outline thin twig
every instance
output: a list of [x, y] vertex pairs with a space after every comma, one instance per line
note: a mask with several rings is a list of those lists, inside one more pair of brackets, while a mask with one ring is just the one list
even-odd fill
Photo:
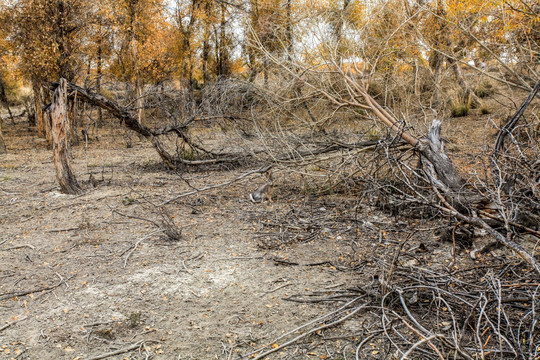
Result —
[[289, 286], [294, 285], [291, 283], [286, 283], [288, 284], [284, 284], [280, 286], [271, 290], [267, 291], [260, 295], [260, 297], [263, 297], [270, 293], [272, 293], [276, 291], [286, 287]]
[[441, 335], [433, 335], [426, 338], [424, 337], [416, 343], [404, 353], [400, 360], [404, 360], [408, 359], [409, 354], [416, 348], [426, 342], [428, 342], [428, 344], [431, 340], [436, 338], [440, 336]]
[[365, 344], [369, 341], [374, 337], [382, 332], [383, 331], [378, 331], [378, 332], [367, 337], [360, 342], [357, 346], [355, 352], [355, 359], [358, 360], [359, 360], [359, 352], [360, 350], [363, 346]]
[[319, 331], [325, 329], [332, 327], [346, 320], [354, 315], [361, 310], [367, 307], [367, 304], [362, 304], [352, 311], [343, 317], [331, 323], [318, 327], [300, 335], [291, 340], [284, 343], [283, 344], [255, 357], [254, 360], [262, 359], [268, 355], [284, 348], [298, 341], [299, 340]]
[[265, 348], [285, 337], [313, 324], [320, 322], [327, 318], [336, 314], [347, 308], [355, 302], [361, 299], [361, 297], [356, 297], [356, 298], [344, 304], [344, 305], [333, 311], [315, 319], [296, 328], [287, 332], [276, 338], [273, 341], [266, 345], [261, 347], [258, 349], [244, 356], [244, 357], [248, 357], [261, 351]]
[[1, 327], [0, 328], [0, 332], [15, 324], [28, 318], [27, 316], [26, 316], [19, 319], [13, 321], [6, 324]]
[[141, 242], [145, 240], [158, 233], [163, 231], [162, 229], [158, 229], [158, 230], [152, 232], [144, 236], [138, 240], [136, 242], [128, 253], [125, 258], [123, 268], [126, 268], [129, 258], [132, 254], [137, 248]]
[[[28, 295], [33, 293], [50, 291], [55, 289], [64, 283], [66, 283], [67, 284], [65, 280], [61, 279], [58, 283], [52, 286], [35, 289], [26, 291], [18, 292], [11, 292], [5, 293], [0, 295], [0, 300], [1, 300], [12, 297], [19, 297]], [[74, 275], [67, 279], [70, 280]]]
[[35, 250], [35, 247], [32, 245], [28, 244], [25, 244], [21, 245], [13, 247], [2, 249], [0, 250], [5, 251], [14, 250], [24, 248], [29, 248], [33, 250]]

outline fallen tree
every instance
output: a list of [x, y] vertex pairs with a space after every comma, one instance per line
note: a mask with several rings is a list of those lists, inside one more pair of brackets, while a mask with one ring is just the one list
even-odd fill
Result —
[[[323, 66], [314, 68], [300, 62], [285, 62], [266, 51], [266, 56], [283, 69], [287, 77], [292, 77], [310, 91], [312, 99], [324, 99], [337, 109], [349, 108], [354, 112], [363, 112], [376, 123], [383, 124], [395, 139], [400, 139], [411, 146], [418, 159], [415, 166], [411, 157], [406, 163], [398, 157], [387, 161], [388, 173], [403, 184], [404, 190], [394, 189], [418, 204], [423, 204], [436, 209], [458, 223], [482, 229], [494, 237], [496, 242], [514, 251], [528, 263], [540, 275], [540, 264], [534, 254], [527, 251], [513, 239], [516, 234], [525, 231], [540, 239], [540, 234], [537, 229], [540, 218], [538, 211], [539, 198], [538, 189], [539, 178], [538, 145], [536, 141], [525, 151], [520, 148], [522, 144], [510, 134], [527, 106], [536, 95], [540, 87], [540, 80], [532, 87], [530, 94], [509, 122], [499, 132], [492, 161], [499, 170], [490, 177], [479, 181], [478, 176], [465, 174], [465, 178], [457, 171], [451, 159], [445, 151], [444, 142], [441, 138], [441, 122], [435, 119], [426, 135], [418, 137], [413, 134], [404, 121], [399, 121], [390, 108], [382, 106], [369, 92], [369, 75], [358, 69], [344, 68], [339, 62], [330, 60]], [[507, 160], [512, 166], [500, 163], [502, 144], [507, 136], [512, 138], [512, 142], [516, 148], [515, 154], [508, 155]], [[522, 185], [519, 190], [507, 191], [502, 184], [506, 182], [510, 186], [511, 180], [520, 180]], [[526, 223], [522, 223], [521, 219], [528, 219]], [[381, 147], [387, 146], [381, 141]], [[475, 179], [472, 183], [469, 179]]]
[[[229, 115], [222, 108], [219, 115], [197, 116], [191, 115], [182, 121], [157, 128], [151, 128], [140, 123], [131, 112], [129, 107], [125, 107], [114, 101], [104, 96], [70, 83], [66, 83], [67, 95], [71, 101], [75, 100], [80, 101], [107, 111], [111, 115], [119, 121], [122, 125], [149, 140], [166, 166], [173, 170], [178, 170], [180, 166], [192, 166], [218, 164], [235, 164], [241, 161], [261, 162], [267, 165], [277, 161], [286, 162], [301, 158], [311, 157], [323, 154], [340, 151], [344, 149], [362, 149], [375, 147], [378, 142], [372, 140], [346, 143], [330, 140], [295, 149], [291, 151], [285, 151], [277, 146], [279, 153], [268, 156], [268, 150], [250, 150], [246, 152], [232, 153], [218, 153], [210, 151], [204, 148], [190, 137], [189, 132], [190, 127], [198, 121], [219, 118], [234, 120], [240, 118], [239, 114]], [[205, 157], [194, 159], [186, 159], [168, 151], [160, 138], [170, 134], [176, 135], [179, 139], [190, 147], [200, 152]], [[217, 93], [223, 97], [232, 97], [238, 88], [244, 88], [244, 84], [236, 84], [237, 88], [227, 83], [230, 93], [225, 93], [218, 87], [209, 91]], [[212, 97], [210, 106], [227, 108], [229, 105], [217, 104]], [[53, 92], [57, 89], [59, 83], [51, 83], [49, 87]], [[234, 108], [238, 109], [238, 104], [233, 104]], [[264, 91], [261, 91], [261, 96], [265, 97]], [[43, 109], [48, 110], [49, 104]], [[256, 157], [262, 154], [262, 159]]]
[[[495, 197], [486, 197], [465, 181], [458, 173], [445, 151], [443, 142], [440, 137], [441, 125], [440, 120], [434, 120], [432, 125], [426, 136], [419, 140], [410, 134], [396, 118], [373, 99], [369, 94], [366, 87], [361, 85], [339, 67], [334, 66], [349, 86], [364, 98], [367, 107], [376, 117], [416, 150], [426, 166], [424, 170], [416, 169], [417, 175], [424, 175], [440, 202], [439, 208], [445, 212], [461, 221], [485, 230], [496, 239], [496, 241], [514, 251], [526, 261], [540, 274], [540, 264], [536, 258], [512, 240], [512, 231], [508, 231], [511, 227], [509, 223], [510, 219], [506, 216], [508, 211], [500, 199], [500, 193]], [[500, 130], [495, 146], [494, 159], [501, 148], [505, 135], [509, 134], [540, 87], [539, 79], [530, 94], [508, 124]], [[506, 235], [487, 223], [485, 219], [480, 216], [486, 208], [493, 208], [498, 210], [500, 216], [499, 221], [505, 225]], [[520, 208], [519, 212], [528, 213], [528, 209]], [[537, 214], [530, 215], [537, 218]], [[538, 203], [537, 197], [534, 202]]]
[[[538, 236], [538, 232], [519, 222], [509, 207], [518, 207], [521, 214], [528, 213], [534, 220], [538, 214], [532, 213], [522, 206], [523, 202], [501, 200], [500, 189], [491, 187], [487, 184], [483, 185], [485, 191], [479, 191], [478, 187], [473, 186], [459, 174], [445, 150], [440, 136], [441, 122], [436, 119], [425, 137], [418, 138], [405, 128], [405, 123], [397, 120], [390, 110], [380, 105], [369, 93], [367, 83], [356, 78], [345, 72], [338, 64], [333, 64], [333, 73], [338, 75], [349, 96], [327, 90], [322, 83], [312, 81], [318, 77], [308, 77], [310, 70], [299, 71], [287, 69], [290, 76], [294, 77], [314, 93], [336, 106], [357, 108], [372, 114], [373, 118], [386, 126], [401, 142], [409, 145], [419, 156], [419, 163], [414, 169], [403, 163], [396, 163], [403, 178], [412, 195], [418, 201], [433, 207], [463, 223], [483, 229], [493, 236], [497, 242], [516, 252], [540, 274], [540, 266], [539, 261], [512, 239], [514, 232], [528, 228], [533, 235]], [[148, 139], [152, 144], [165, 164], [173, 170], [182, 165], [200, 165], [224, 162], [233, 163], [243, 157], [248, 158], [253, 155], [243, 153], [222, 155], [207, 151], [190, 139], [188, 135], [189, 126], [196, 118], [191, 117], [179, 124], [152, 129], [139, 123], [127, 109], [104, 97], [72, 84], [67, 84], [68, 96], [106, 110], [128, 128]], [[299, 159], [314, 158], [322, 154], [355, 148], [359, 149], [396, 147], [400, 142], [362, 141], [350, 144], [330, 140], [322, 144], [285, 144], [280, 153], [267, 152], [266, 163], [280, 163], [287, 166]], [[205, 153], [206, 158], [188, 160], [173, 155], [164, 148], [159, 136], [174, 134], [190, 146]], [[496, 216], [484, 217], [487, 208], [497, 212]], [[264, 134], [260, 134], [263, 142], [267, 141]], [[426, 193], [427, 188], [431, 188], [431, 194]], [[50, 88], [56, 88], [57, 84], [52, 84]], [[531, 94], [528, 101], [535, 96]], [[519, 110], [523, 112], [526, 105]]]
[[[226, 155], [214, 154], [201, 148], [190, 139], [187, 131], [191, 123], [196, 120], [195, 117], [190, 117], [180, 124], [174, 125], [170, 125], [155, 129], [146, 126], [140, 123], [135, 116], [133, 116], [127, 108], [121, 106], [117, 103], [99, 94], [94, 93], [88, 90], [71, 83], [67, 83], [68, 95], [69, 98], [78, 100], [99, 108], [105, 110], [123, 124], [127, 128], [134, 131], [150, 141], [165, 164], [171, 169], [176, 170], [181, 165], [194, 165], [224, 163], [232, 163], [238, 160], [238, 158]], [[168, 134], [174, 134], [189, 146], [211, 156], [209, 158], [196, 160], [189, 160], [172, 154], [166, 150], [159, 137]], [[58, 83], [51, 83], [49, 87], [53, 92], [58, 87]]]

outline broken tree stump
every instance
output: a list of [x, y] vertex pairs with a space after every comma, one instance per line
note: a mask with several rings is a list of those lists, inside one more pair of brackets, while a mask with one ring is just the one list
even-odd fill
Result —
[[67, 82], [62, 77], [57, 88], [54, 93], [51, 105], [51, 131], [53, 147], [53, 158], [55, 166], [57, 179], [63, 193], [70, 194], [78, 194], [82, 192], [82, 189], [78, 183], [70, 165], [70, 147], [69, 142], [70, 124], [68, 119], [67, 98]]

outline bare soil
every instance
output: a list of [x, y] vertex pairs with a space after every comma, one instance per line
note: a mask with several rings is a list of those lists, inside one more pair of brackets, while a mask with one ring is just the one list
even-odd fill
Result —
[[[404, 259], [436, 269], [449, 264], [451, 244], [437, 242], [434, 235], [435, 225], [427, 220], [391, 217], [349, 195], [336, 194], [320, 197], [302, 192], [298, 184], [279, 177], [275, 201], [256, 204], [249, 201], [248, 194], [264, 181], [262, 176], [255, 175], [232, 185], [183, 198], [164, 207], [183, 234], [178, 241], [169, 240], [150, 220], [159, 223], [162, 214], [153, 206], [184, 192], [233, 179], [247, 170], [193, 171], [179, 174], [168, 171], [162, 166], [156, 153], [146, 141], [134, 141], [132, 148], [127, 148], [121, 129], [100, 129], [99, 140], [73, 147], [73, 168], [86, 191], [80, 196], [61, 195], [56, 182], [51, 152], [21, 118], [15, 126], [7, 124], [4, 128], [9, 153], [0, 157], [0, 359], [89, 359], [93, 358], [124, 359], [239, 359], [264, 346], [266, 350], [281, 344], [277, 337], [334, 310], [346, 301], [307, 301], [314, 295], [330, 297], [338, 291], [352, 293], [377, 280], [380, 259], [410, 234], [407, 252], [414, 255]], [[378, 321], [376, 312], [365, 311], [332, 328], [320, 331], [267, 357], [271, 359], [340, 359], [354, 357], [354, 347], [362, 331]], [[386, 346], [380, 341], [372, 341], [363, 357], [380, 358]], [[474, 261], [462, 255], [455, 266], [475, 266]], [[123, 350], [117, 355], [104, 356], [117, 350]]]

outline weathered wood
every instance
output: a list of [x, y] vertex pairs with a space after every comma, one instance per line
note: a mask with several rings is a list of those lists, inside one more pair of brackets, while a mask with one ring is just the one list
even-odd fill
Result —
[[[167, 126], [163, 128], [154, 130], [141, 124], [136, 117], [132, 116], [128, 110], [120, 106], [116, 103], [99, 94], [92, 93], [85, 89], [70, 83], [66, 83], [70, 93], [67, 96], [75, 97], [79, 100], [108, 111], [112, 115], [119, 120], [128, 128], [136, 132], [149, 140], [152, 144], [166, 165], [173, 170], [177, 169], [179, 165], [195, 165], [237, 162], [238, 159], [229, 157], [225, 158], [217, 158], [191, 161], [176, 157], [167, 152], [161, 142], [159, 141], [158, 136], [173, 133], [177, 134], [181, 139], [194, 148], [201, 150], [197, 145], [192, 143], [188, 137], [186, 132], [188, 120], [184, 124], [172, 126]], [[50, 89], [54, 90], [58, 87], [58, 83], [50, 83]]]
[[464, 182], [460, 175], [456, 171], [451, 160], [445, 152], [443, 144], [440, 139], [441, 123], [439, 120], [434, 120], [426, 138], [418, 142], [417, 147], [420, 153], [432, 163], [440, 181], [450, 189], [454, 191], [458, 191], [462, 190]]
[[528, 96], [521, 105], [516, 112], [502, 128], [498, 132], [493, 152], [493, 157], [495, 160], [498, 156], [504, 145], [504, 141], [507, 135], [509, 135], [513, 130], [527, 107], [536, 95], [540, 90], [540, 78], [530, 92]]
[[[535, 269], [540, 274], [540, 263], [530, 254], [518, 244], [506, 237], [500, 232], [496, 230], [483, 219], [474, 214], [479, 211], [482, 211], [481, 204], [487, 200], [480, 194], [474, 192], [464, 186], [465, 182], [457, 173], [450, 159], [447, 155], [440, 139], [441, 122], [434, 119], [426, 139], [419, 142], [417, 147], [422, 155], [426, 157], [430, 163], [431, 174], [427, 174], [431, 177], [434, 191], [442, 202], [452, 215], [465, 222], [485, 230], [491, 235], [495, 237], [496, 241], [517, 253]], [[466, 214], [464, 210], [469, 211], [474, 209], [472, 216]], [[438, 190], [442, 190], [445, 192], [444, 197]]]
[[483, 229], [495, 238], [497, 242], [514, 251], [524, 260], [531, 265], [532, 268], [540, 275], [540, 264], [533, 255], [529, 254], [525, 249], [518, 244], [512, 241], [510, 237], [506, 237], [500, 232], [496, 230], [485, 221], [477, 216], [467, 216], [458, 211], [450, 204], [446, 200], [443, 196], [438, 193], [435, 188], [435, 191], [446, 208], [448, 212], [462, 221]]
[[50, 111], [51, 115], [51, 131], [53, 147], [53, 158], [56, 170], [56, 176], [63, 193], [70, 194], [80, 194], [82, 190], [78, 183], [70, 165], [70, 151], [69, 142], [70, 124], [68, 119], [67, 98], [67, 83], [65, 79], [60, 79], [59, 85], [55, 91], [53, 97]]
[[[418, 140], [405, 131], [398, 131], [399, 136], [418, 150], [421, 156], [428, 160], [428, 172], [434, 191], [444, 205], [443, 209], [447, 210], [459, 219], [477, 227], [482, 228], [492, 235], [500, 243], [517, 253], [540, 274], [540, 264], [533, 256], [512, 240], [490, 226], [482, 219], [474, 214], [482, 209], [482, 205], [490, 201], [481, 194], [466, 187], [466, 183], [458, 173], [444, 150], [443, 142], [440, 140], [441, 122], [435, 119], [425, 139]], [[394, 131], [398, 130], [397, 121], [364, 91], [360, 91], [376, 116], [390, 128]], [[529, 98], [534, 97], [540, 86], [537, 82], [536, 89], [531, 92]], [[472, 216], [466, 214], [471, 212]], [[443, 192], [444, 196], [439, 192]]]

